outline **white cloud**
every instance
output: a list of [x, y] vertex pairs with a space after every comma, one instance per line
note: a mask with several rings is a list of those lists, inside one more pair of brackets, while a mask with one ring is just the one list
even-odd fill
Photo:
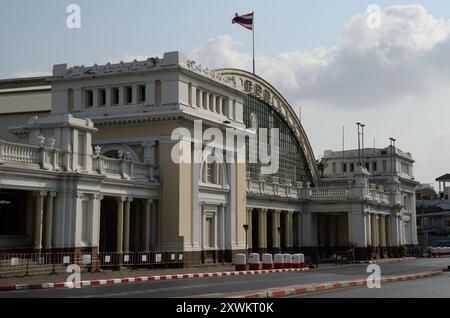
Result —
[[[341, 31], [335, 47], [321, 47], [303, 51], [283, 52], [274, 57], [258, 57], [257, 68], [262, 76], [270, 81], [293, 102], [329, 104], [339, 107], [361, 107], [378, 105], [388, 102], [398, 101], [407, 96], [428, 93], [434, 85], [448, 82], [450, 72], [450, 20], [437, 19], [428, 13], [425, 8], [419, 5], [399, 5], [386, 8], [382, 13], [381, 29], [370, 29], [367, 25], [368, 12], [354, 15]], [[240, 44], [227, 35], [222, 35], [207, 42], [195, 50], [194, 55], [200, 62], [210, 67], [233, 67], [250, 69], [251, 55], [238, 51]]]
[[[275, 86], [290, 102], [292, 106], [302, 105], [302, 123], [307, 131], [316, 156], [320, 157], [325, 149], [342, 149], [342, 125], [346, 128], [346, 150], [357, 146], [356, 122], [361, 120], [367, 124], [367, 141], [371, 146], [375, 137], [377, 147], [386, 147], [389, 143], [388, 138], [392, 136], [398, 138], [398, 146], [402, 149], [411, 152], [416, 160], [415, 169], [417, 180], [426, 183], [433, 183], [435, 178], [447, 172], [450, 159], [450, 143], [447, 119], [450, 115], [450, 108], [446, 104], [450, 96], [450, 20], [434, 18], [420, 5], [387, 6], [382, 13], [381, 29], [370, 29], [367, 24], [368, 13], [354, 15], [342, 28], [334, 46], [317, 48], [300, 51], [282, 52], [273, 57], [257, 56], [257, 73]], [[229, 36], [221, 36], [210, 40], [196, 49], [193, 55], [197, 61], [211, 68], [234, 67], [251, 70], [251, 54], [242, 52], [241, 45]]]

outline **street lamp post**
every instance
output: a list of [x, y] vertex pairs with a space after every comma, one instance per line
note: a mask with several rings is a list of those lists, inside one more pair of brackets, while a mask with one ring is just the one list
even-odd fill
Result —
[[355, 124], [357, 125], [358, 133], [358, 166], [362, 165], [361, 164], [361, 160], [360, 143], [360, 128], [361, 124], [362, 123], [358, 122]]

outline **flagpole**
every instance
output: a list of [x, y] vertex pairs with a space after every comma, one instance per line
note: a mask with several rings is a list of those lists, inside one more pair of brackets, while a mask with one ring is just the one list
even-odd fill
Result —
[[253, 74], [256, 75], [255, 70], [255, 17], [253, 14], [253, 25], [252, 29], [253, 41]]

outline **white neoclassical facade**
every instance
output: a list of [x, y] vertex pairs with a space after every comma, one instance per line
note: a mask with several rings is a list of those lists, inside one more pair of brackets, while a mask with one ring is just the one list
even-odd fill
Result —
[[[254, 251], [300, 251], [325, 257], [337, 249], [356, 245], [358, 257], [366, 257], [367, 246], [381, 246], [394, 253], [400, 245], [416, 245], [414, 198], [411, 157], [395, 149], [399, 169], [389, 173], [389, 165], [382, 175], [358, 165], [351, 172], [341, 173], [342, 163], [353, 160], [351, 151], [342, 158], [332, 152], [326, 153], [323, 176], [319, 172], [306, 133], [291, 106], [273, 86], [258, 76], [236, 69], [209, 70], [201, 67], [178, 52], [168, 52], [163, 57], [125, 63], [85, 66], [54, 65], [52, 77], [1, 80], [0, 89], [0, 253], [43, 251], [78, 251], [127, 253], [157, 251], [182, 251], [184, 263], [231, 261], [234, 254], [247, 248]], [[258, 128], [270, 128], [279, 130], [277, 172], [262, 175], [265, 164], [249, 162], [249, 149], [238, 146], [239, 137], [255, 135], [273, 145], [273, 135], [261, 137]], [[211, 129], [225, 133], [231, 130], [235, 135], [220, 149], [208, 154], [208, 138], [196, 135], [199, 130], [206, 135]], [[379, 153], [377, 168], [384, 167], [383, 160], [392, 149]], [[179, 162], [173, 159], [174, 153], [191, 160]], [[409, 165], [411, 175], [403, 174], [403, 162]], [[196, 161], [195, 153], [207, 154]]]

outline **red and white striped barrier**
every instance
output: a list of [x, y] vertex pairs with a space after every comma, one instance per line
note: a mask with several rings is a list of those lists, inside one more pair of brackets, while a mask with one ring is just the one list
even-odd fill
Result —
[[257, 275], [277, 273], [297, 272], [306, 271], [309, 269], [274, 269], [270, 270], [246, 271], [200, 273], [178, 274], [154, 276], [145, 276], [129, 278], [122, 278], [98, 280], [88, 280], [77, 282], [44, 283], [34, 284], [25, 284], [0, 286], [0, 291], [28, 290], [33, 289], [71, 288], [78, 287], [98, 286], [107, 285], [112, 285], [132, 283], [148, 282], [172, 280], [187, 279], [212, 278], [238, 276]]
[[248, 260], [249, 270], [261, 270], [262, 268], [262, 266], [260, 260], [260, 255], [256, 253], [251, 253], [249, 256], [249, 262]]
[[245, 254], [236, 254], [235, 261], [235, 270], [238, 271], [243, 271], [247, 270], [247, 258]]
[[284, 268], [283, 263], [283, 261], [284, 259], [282, 254], [275, 254], [274, 257], [274, 268], [277, 269], [282, 269]]
[[292, 255], [290, 254], [283, 254], [283, 268], [287, 269], [290, 268], [291, 268], [292, 264]]
[[[352, 287], [367, 286], [367, 279], [359, 279], [357, 280], [345, 281], [315, 284], [311, 285], [289, 286], [289, 287], [266, 290], [233, 296], [229, 296], [228, 298], [274, 298], [283, 297], [313, 293], [342, 289]], [[427, 278], [441, 275], [441, 272], [430, 272], [424, 273], [381, 278], [381, 282], [382, 284]]]
[[273, 259], [273, 258], [272, 254], [263, 254], [262, 257], [262, 266], [264, 270], [269, 270], [274, 268]]

